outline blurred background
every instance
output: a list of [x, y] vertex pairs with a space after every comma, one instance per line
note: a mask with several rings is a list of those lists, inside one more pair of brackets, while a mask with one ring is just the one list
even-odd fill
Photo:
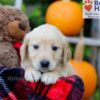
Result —
[[[87, 42], [87, 41], [91, 42], [92, 41], [91, 38], [92, 38], [94, 42], [96, 41], [94, 40], [99, 40], [97, 41], [96, 42], [97, 44], [100, 39], [100, 20], [96, 19], [85, 19], [84, 22], [84, 27], [83, 25], [84, 31], [84, 36], [86, 40], [86, 45], [85, 47], [83, 60], [89, 63], [91, 63], [92, 67], [94, 67], [96, 72], [97, 78], [96, 80], [93, 76], [93, 79], [92, 77], [93, 83], [86, 83], [88, 84], [87, 88], [90, 87], [88, 88], [90, 89], [86, 89], [87, 92], [91, 92], [92, 90], [90, 88], [92, 88], [93, 84], [95, 85], [95, 90], [94, 88], [93, 92], [87, 100], [100, 100], [100, 92], [99, 87], [100, 89], [99, 81], [100, 77], [99, 64], [100, 66], [99, 62], [100, 58], [100, 49], [99, 51], [100, 45], [96, 45], [96, 46], [94, 45], [90, 46]], [[21, 2], [21, 7], [18, 3], [17, 5], [16, 3], [21, 0], [0, 0], [0, 4], [5, 5], [10, 5], [15, 6], [15, 5], [21, 9], [19, 10], [21, 10], [28, 16], [30, 23], [31, 29], [32, 29], [38, 26], [47, 22], [49, 23], [50, 22], [46, 21], [46, 16], [50, 16], [45, 14], [47, 14], [47, 10], [49, 6], [55, 2], [62, 1], [60, 0], [23, 0], [22, 4]], [[79, 31], [78, 34], [74, 35], [68, 35], [69, 39], [75, 38], [77, 40], [72, 42], [71, 41], [70, 39], [69, 43], [70, 41], [70, 47], [72, 52], [72, 56], [74, 56], [76, 44], [77, 43], [80, 36]], [[75, 0], [70, 2], [76, 2], [80, 7], [82, 11], [82, 4], [83, 6], [82, 2], [84, 1], [80, 0]], [[88, 79], [89, 81], [89, 78], [87, 74], [85, 77], [86, 82]], [[92, 74], [89, 70], [87, 66], [88, 73], [92, 76]], [[74, 17], [75, 12], [72, 16]], [[96, 83], [95, 81], [97, 81], [97, 85]], [[80, 68], [82, 66], [81, 64]], [[84, 69], [85, 68], [81, 69], [84, 70]], [[70, 10], [69, 8], [68, 10]], [[84, 100], [86, 100], [85, 98]], [[60, 4], [59, 5], [60, 7]], [[72, 7], [73, 9], [73, 6]], [[59, 12], [60, 14], [60, 11]], [[58, 22], [59, 24], [59, 21]]]

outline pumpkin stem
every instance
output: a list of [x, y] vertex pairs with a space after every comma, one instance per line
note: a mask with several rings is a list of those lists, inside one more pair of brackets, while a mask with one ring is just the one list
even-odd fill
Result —
[[77, 45], [76, 46], [74, 55], [74, 59], [77, 61], [82, 61], [83, 60], [84, 50], [84, 38], [83, 33], [84, 29], [82, 29], [80, 35], [80, 39]]

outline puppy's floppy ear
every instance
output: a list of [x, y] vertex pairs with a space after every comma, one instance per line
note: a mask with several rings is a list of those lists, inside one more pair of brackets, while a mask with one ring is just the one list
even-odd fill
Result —
[[66, 66], [68, 62], [71, 58], [71, 51], [68, 43], [65, 36], [64, 38], [63, 36], [63, 55], [62, 53], [63, 59], [63, 65]]
[[21, 64], [24, 68], [24, 65], [29, 66], [27, 64], [29, 59], [28, 56], [28, 48], [29, 38], [29, 34], [27, 34], [24, 38], [23, 43], [20, 49], [21, 62]]

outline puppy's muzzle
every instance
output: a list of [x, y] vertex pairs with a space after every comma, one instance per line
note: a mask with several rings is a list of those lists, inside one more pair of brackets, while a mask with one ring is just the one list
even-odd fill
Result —
[[45, 69], [49, 67], [50, 63], [48, 60], [43, 60], [40, 62], [41, 68]]

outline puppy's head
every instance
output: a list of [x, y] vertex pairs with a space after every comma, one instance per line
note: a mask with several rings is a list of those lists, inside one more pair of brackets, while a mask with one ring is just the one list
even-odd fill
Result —
[[66, 66], [67, 62], [70, 58], [70, 50], [68, 46], [68, 44], [65, 37], [62, 34], [57, 28], [51, 25], [47, 24], [43, 25], [42, 25], [36, 28], [25, 36], [23, 44], [20, 51], [21, 59], [21, 66], [26, 69], [26, 68], [31, 67], [32, 67], [36, 70], [38, 70], [42, 72], [45, 72], [55, 70], [55, 68], [60, 66], [61, 67]]

